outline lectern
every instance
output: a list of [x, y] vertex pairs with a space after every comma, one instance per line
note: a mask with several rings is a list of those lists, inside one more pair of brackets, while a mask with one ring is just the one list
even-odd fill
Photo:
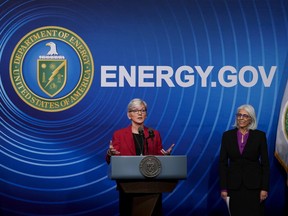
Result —
[[187, 157], [182, 155], [174, 156], [176, 155], [164, 156], [154, 156], [148, 155], [146, 156], [113, 156], [112, 155], [108, 173], [109, 178], [116, 181], [119, 192], [119, 205], [120, 215], [127, 216], [131, 215], [136, 216], [158, 216], [162, 215], [162, 192], [172, 192], [179, 180], [187, 179]]

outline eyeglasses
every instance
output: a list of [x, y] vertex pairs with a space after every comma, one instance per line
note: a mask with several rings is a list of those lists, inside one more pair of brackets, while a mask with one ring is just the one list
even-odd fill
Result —
[[250, 118], [250, 116], [246, 114], [237, 113], [236, 116], [236, 118], [242, 119], [240, 118], [246, 119]]
[[135, 114], [137, 113], [141, 113], [142, 114], [143, 113], [144, 114], [148, 111], [146, 109], [143, 109], [139, 110], [132, 110], [128, 111], [131, 112]]

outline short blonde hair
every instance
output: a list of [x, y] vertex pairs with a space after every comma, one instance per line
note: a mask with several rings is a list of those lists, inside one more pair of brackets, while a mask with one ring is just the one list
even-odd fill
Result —
[[[252, 106], [248, 104], [245, 104], [240, 106], [237, 108], [237, 112], [238, 114], [239, 110], [244, 109], [248, 114], [251, 118], [251, 122], [248, 127], [248, 129], [250, 129], [255, 130], [257, 127], [257, 121], [255, 111], [253, 107], [254, 106]], [[235, 122], [233, 126], [234, 127], [238, 128], [237, 119], [238, 118], [235, 118]]]
[[129, 103], [127, 107], [127, 112], [131, 111], [133, 108], [133, 107], [137, 106], [144, 105], [146, 110], [147, 110], [147, 104], [144, 100], [137, 98], [133, 98], [135, 99], [132, 99]]

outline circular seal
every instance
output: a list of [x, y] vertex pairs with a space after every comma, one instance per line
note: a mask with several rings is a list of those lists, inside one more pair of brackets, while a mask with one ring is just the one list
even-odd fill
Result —
[[151, 178], [158, 176], [160, 174], [162, 166], [160, 161], [157, 157], [153, 156], [145, 156], [141, 161], [139, 165], [139, 169], [142, 175], [146, 177]]
[[62, 27], [52, 26], [45, 26], [34, 30], [26, 34], [18, 43], [14, 49], [10, 61], [10, 77], [13, 87], [20, 98], [28, 105], [36, 109], [47, 112], [57, 112], [68, 109], [74, 106], [84, 98], [91, 86], [94, 74], [94, 62], [90, 50], [84, 41], [75, 33]]

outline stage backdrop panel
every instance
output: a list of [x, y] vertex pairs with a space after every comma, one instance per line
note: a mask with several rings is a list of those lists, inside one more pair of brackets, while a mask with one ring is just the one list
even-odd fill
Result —
[[274, 156], [277, 126], [281, 102], [288, 77], [288, 1], [282, 0], [244, 1], [181, 0], [159, 1], [146, 0], [132, 1], [69, 1], [65, 0], [20, 1], [0, 1], [0, 61], [1, 77], [0, 81], [1, 103], [0, 193], [1, 215], [118, 215], [118, 193], [114, 182], [107, 177], [107, 167], [105, 155], [114, 131], [130, 124], [126, 114], [128, 102], [134, 98], [143, 98], [148, 104], [148, 116], [146, 125], [160, 131], [165, 149], [175, 142], [173, 155], [187, 155], [187, 180], [181, 180], [173, 192], [163, 195], [164, 215], [227, 215], [226, 205], [220, 197], [218, 173], [218, 160], [222, 133], [232, 127], [236, 110], [239, 105], [250, 104], [255, 107], [259, 124], [257, 128], [267, 133], [269, 156], [271, 163], [271, 188], [267, 202], [267, 215], [284, 215], [287, 200], [286, 173]]

